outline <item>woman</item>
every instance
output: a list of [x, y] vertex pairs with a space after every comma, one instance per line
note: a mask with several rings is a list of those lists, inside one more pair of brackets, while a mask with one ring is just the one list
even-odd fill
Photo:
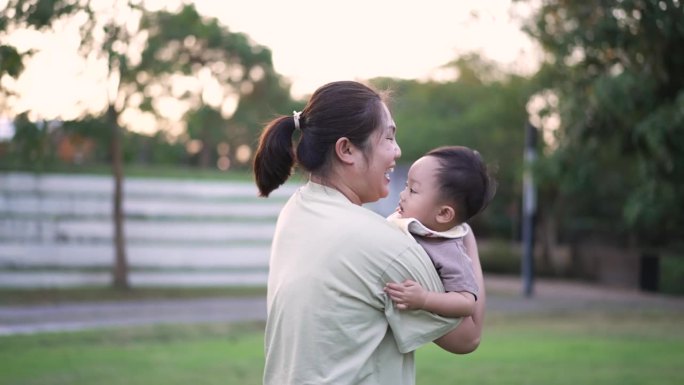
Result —
[[[415, 384], [414, 350], [431, 340], [452, 353], [469, 353], [479, 346], [485, 303], [484, 289], [480, 294], [474, 316], [463, 319], [449, 319], [424, 311], [402, 311], [395, 308], [383, 289], [388, 282], [415, 281], [429, 291], [445, 291], [433, 265], [421, 247], [377, 214], [360, 206], [387, 196], [390, 177], [401, 151], [395, 140], [395, 124], [382, 96], [368, 87], [357, 82], [344, 81], [326, 84], [315, 92], [302, 112], [277, 118], [266, 126], [261, 136], [254, 162], [255, 179], [261, 195], [267, 196], [288, 179], [295, 163], [309, 174], [309, 182], [293, 194], [280, 213], [273, 240], [269, 271], [267, 302], [268, 312], [265, 336], [265, 384]], [[475, 238], [470, 235], [464, 240], [481, 288], [484, 287]], [[295, 150], [292, 143], [295, 130], [299, 138]]]

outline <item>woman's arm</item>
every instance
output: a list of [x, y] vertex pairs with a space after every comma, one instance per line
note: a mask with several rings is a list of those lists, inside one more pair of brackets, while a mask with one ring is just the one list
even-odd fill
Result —
[[440, 347], [452, 353], [459, 354], [466, 354], [475, 351], [480, 343], [485, 313], [486, 301], [486, 295], [483, 276], [476, 240], [471, 228], [464, 240], [464, 244], [468, 255], [472, 259], [473, 268], [479, 288], [478, 299], [475, 305], [475, 310], [472, 316], [463, 319], [459, 326], [450, 332], [434, 341]]

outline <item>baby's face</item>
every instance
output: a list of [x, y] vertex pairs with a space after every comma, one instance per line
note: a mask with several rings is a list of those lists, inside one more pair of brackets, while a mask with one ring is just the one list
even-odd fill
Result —
[[439, 187], [436, 173], [439, 166], [437, 158], [429, 156], [424, 156], [416, 161], [409, 170], [408, 177], [405, 189], [400, 194], [400, 199], [399, 206], [397, 210], [401, 217], [418, 219], [422, 224], [431, 229], [437, 227], [436, 219], [441, 206], [439, 203]]

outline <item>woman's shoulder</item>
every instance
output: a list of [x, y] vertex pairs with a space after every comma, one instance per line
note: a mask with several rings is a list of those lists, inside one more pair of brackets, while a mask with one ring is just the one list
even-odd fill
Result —
[[389, 221], [384, 217], [367, 209], [362, 209], [366, 211], [362, 216], [363, 220], [355, 226], [354, 232], [358, 238], [365, 239], [372, 245], [378, 248], [392, 249], [396, 251], [405, 249], [411, 247], [417, 246], [415, 239], [409, 235], [405, 234], [399, 227]]
[[306, 211], [316, 212], [320, 215], [335, 223], [339, 232], [353, 237], [349, 242], [359, 242], [366, 239], [373, 244], [386, 245], [389, 241], [398, 245], [410, 245], [413, 239], [403, 234], [398, 228], [387, 221], [384, 217], [367, 207], [354, 204], [336, 190], [327, 187], [309, 183], [298, 191], [296, 195], [297, 206]]
[[349, 217], [350, 219], [354, 216], [353, 225], [356, 233], [370, 237], [384, 237], [394, 239], [398, 242], [403, 241], [410, 241], [411, 237], [406, 236], [401, 230], [400, 228], [393, 224], [384, 217], [376, 212], [364, 207], [356, 206], [358, 211], [355, 215]]

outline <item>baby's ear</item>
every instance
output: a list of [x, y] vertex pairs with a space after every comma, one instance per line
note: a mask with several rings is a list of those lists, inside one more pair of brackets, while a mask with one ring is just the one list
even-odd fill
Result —
[[437, 220], [438, 223], [449, 223], [453, 221], [456, 217], [456, 213], [453, 207], [448, 205], [444, 205], [439, 208], [436, 220]]

